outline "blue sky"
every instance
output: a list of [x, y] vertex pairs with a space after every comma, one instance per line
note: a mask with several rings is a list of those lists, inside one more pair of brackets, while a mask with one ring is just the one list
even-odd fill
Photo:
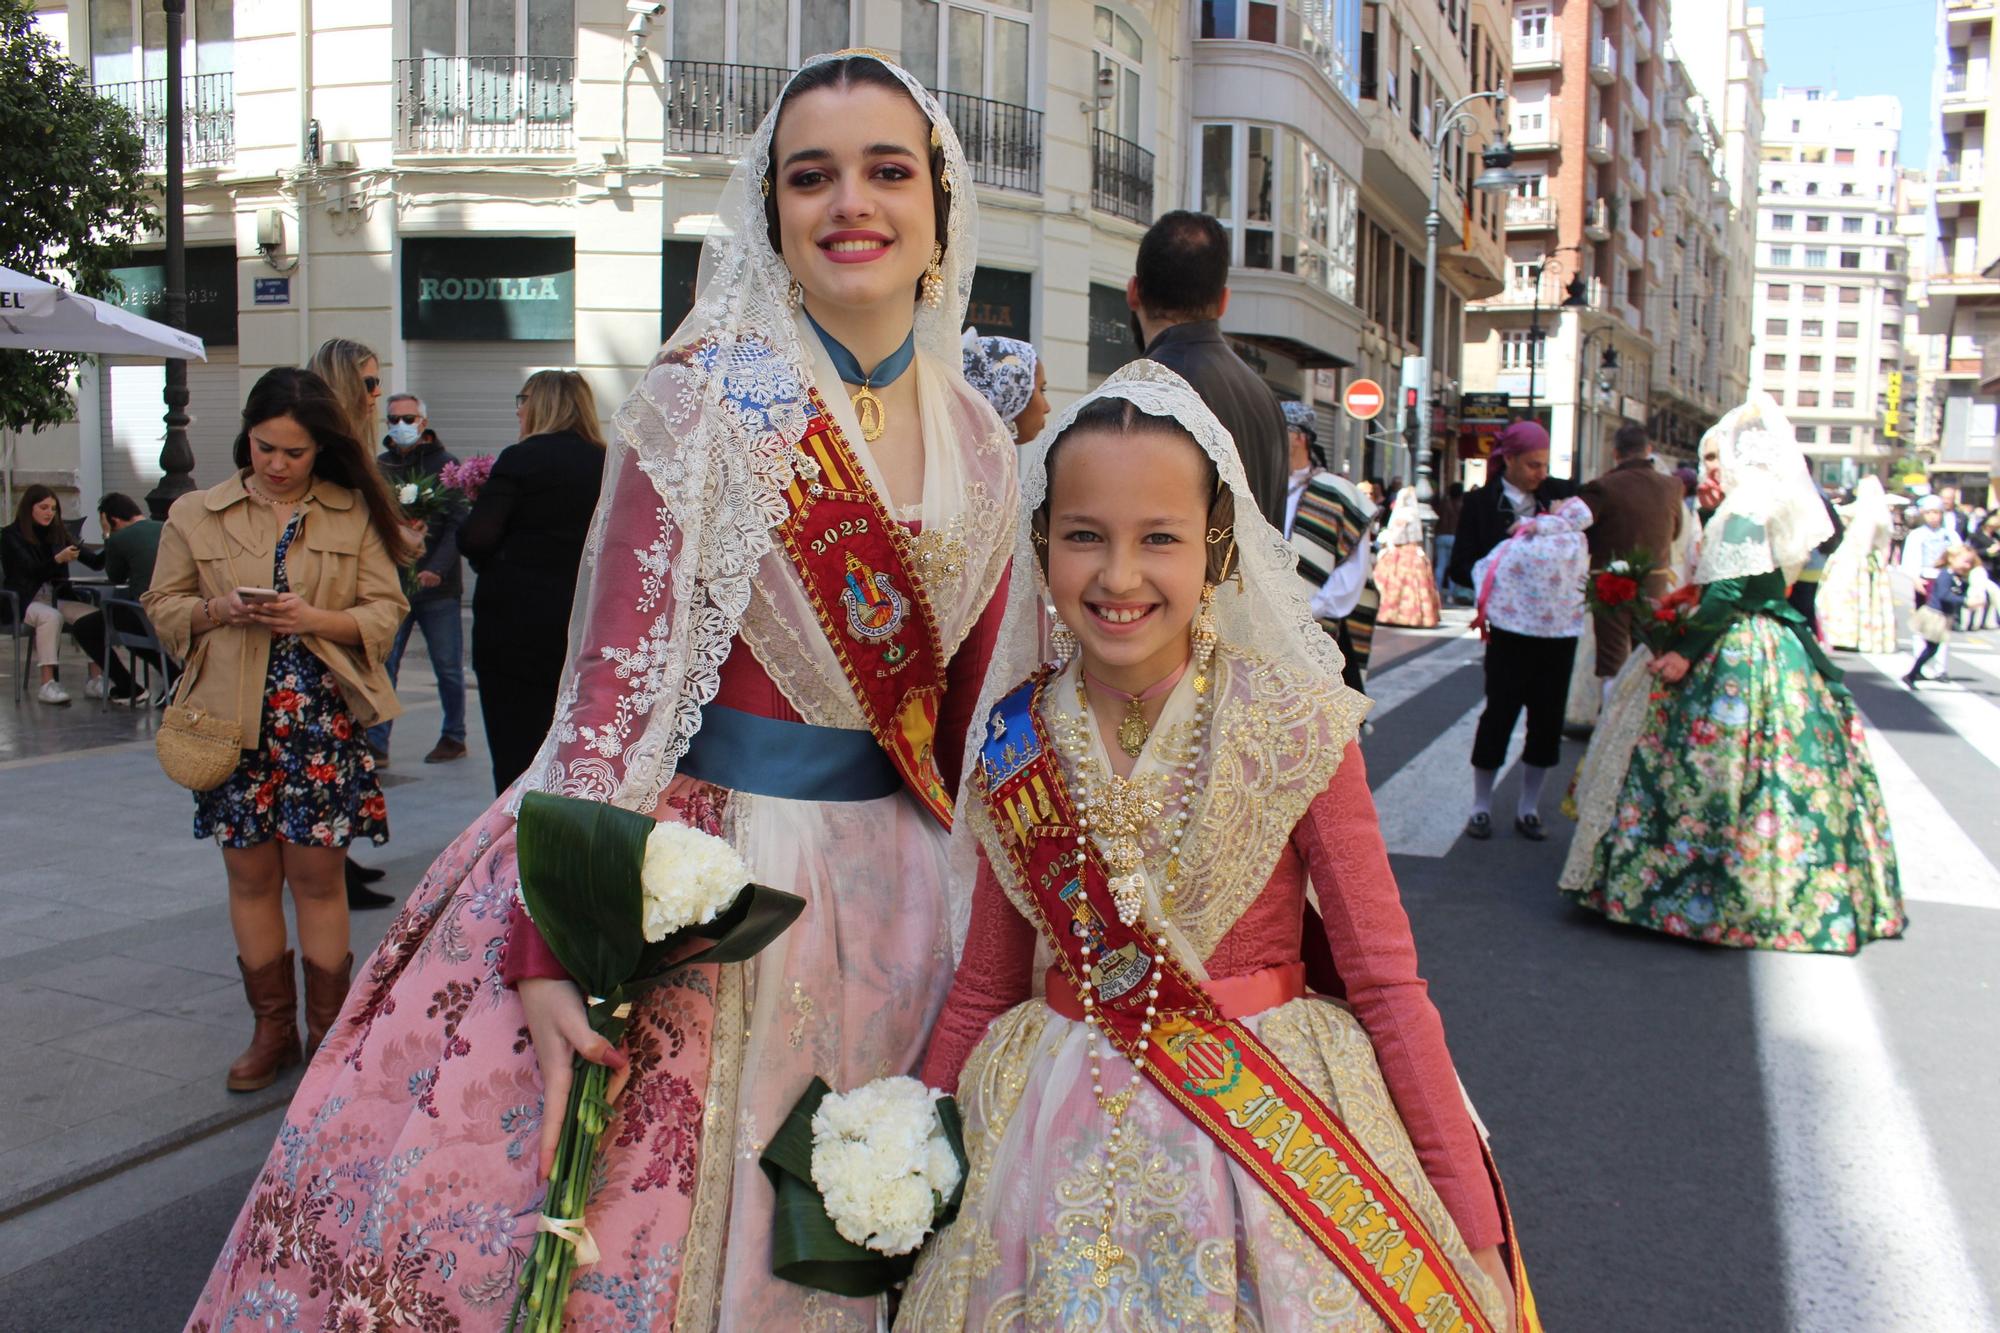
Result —
[[1936, 132], [1931, 106], [1933, 67], [1937, 58], [1937, 0], [1893, 0], [1869, 5], [1858, 0], [1765, 0], [1765, 52], [1768, 74], [1766, 96], [1774, 96], [1780, 84], [1831, 87], [1845, 97], [1889, 93], [1900, 98], [1903, 106], [1901, 159], [1906, 166], [1928, 167]]

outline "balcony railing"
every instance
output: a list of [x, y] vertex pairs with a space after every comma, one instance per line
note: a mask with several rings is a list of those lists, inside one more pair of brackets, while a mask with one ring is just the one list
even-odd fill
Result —
[[1652, 120], [1652, 101], [1640, 88], [1633, 86], [1630, 91], [1630, 98], [1636, 120], [1642, 127]]
[[1592, 42], [1589, 65], [1590, 76], [1596, 82], [1607, 85], [1615, 81], [1618, 76], [1619, 64], [1617, 46], [1607, 37], [1599, 37]]
[[[667, 64], [665, 144], [668, 152], [735, 157], [747, 149], [761, 122], [791, 76], [790, 69], [674, 59]], [[938, 93], [948, 119], [957, 131], [977, 183], [1034, 193], [1041, 192], [1042, 112], [954, 92]]]
[[448, 56], [397, 60], [398, 152], [461, 155], [563, 154], [574, 150], [574, 59], [566, 57], [532, 56]]
[[1648, 62], [1652, 58], [1654, 41], [1652, 27], [1644, 18], [1635, 12], [1633, 18], [1634, 56], [1638, 62]]
[[1557, 68], [1561, 62], [1562, 43], [1560, 33], [1546, 33], [1530, 36], [1518, 32], [1514, 34], [1512, 67], [1516, 73]]
[[1610, 162], [1614, 152], [1614, 139], [1609, 121], [1601, 119], [1595, 123], [1587, 142], [1587, 156], [1595, 163], [1602, 164]]
[[1588, 201], [1584, 223], [1585, 234], [1592, 240], [1599, 241], [1608, 240], [1610, 235], [1610, 210], [1606, 199], [1599, 198]]
[[1093, 206], [1099, 209], [1141, 224], [1151, 223], [1153, 215], [1155, 172], [1154, 155], [1135, 144], [1104, 131], [1095, 131], [1093, 141]]
[[[227, 72], [183, 77], [183, 169], [217, 168], [233, 163], [235, 146], [232, 74]], [[95, 86], [98, 95], [119, 104], [133, 117], [144, 142], [144, 170], [155, 174], [165, 172], [167, 80], [155, 79]]]
[[1505, 220], [1508, 231], [1523, 231], [1546, 230], [1555, 227], [1557, 218], [1556, 201], [1552, 198], [1511, 196], [1507, 199]]

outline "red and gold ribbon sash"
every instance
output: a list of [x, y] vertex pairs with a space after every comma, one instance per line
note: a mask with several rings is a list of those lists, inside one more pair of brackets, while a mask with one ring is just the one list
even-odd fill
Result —
[[[1105, 1036], [1163, 1093], [1255, 1179], [1350, 1279], [1382, 1319], [1399, 1333], [1496, 1333], [1425, 1223], [1331, 1108], [1295, 1078], [1246, 1025], [1224, 1016], [1200, 982], [1145, 933], [1143, 917], [1131, 926], [1121, 925], [1102, 859], [1082, 831], [1041, 717], [1042, 674], [1001, 700], [985, 727], [977, 780], [1001, 841], [1068, 984], [1091, 997]], [[1505, 1203], [1500, 1195], [1519, 1318], [1514, 1333], [1538, 1333], [1539, 1325]], [[1094, 980], [1087, 979], [1081, 958], [1086, 943], [1097, 958]], [[1159, 998], [1150, 999], [1146, 980], [1159, 963]], [[1149, 1004], [1157, 1010], [1149, 1041], [1140, 1039]]]
[[918, 800], [948, 830], [952, 822], [952, 802], [934, 758], [934, 739], [944, 690], [945, 660], [928, 596], [915, 574], [909, 534], [890, 514], [815, 389], [806, 433], [796, 446], [803, 459], [800, 476], [786, 491], [789, 513], [776, 535], [799, 573], [825, 635], [876, 738]]

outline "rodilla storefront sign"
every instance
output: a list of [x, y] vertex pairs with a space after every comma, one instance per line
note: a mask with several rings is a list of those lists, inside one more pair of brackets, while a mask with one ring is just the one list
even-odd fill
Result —
[[465, 237], [417, 237], [403, 240], [403, 334], [406, 339], [440, 341], [566, 341], [574, 338], [574, 242], [567, 238]]

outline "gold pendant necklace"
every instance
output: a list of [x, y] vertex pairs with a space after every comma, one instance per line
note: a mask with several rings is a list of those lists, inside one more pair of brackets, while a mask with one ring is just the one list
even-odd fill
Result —
[[865, 442], [873, 443], [883, 434], [886, 424], [886, 413], [882, 401], [869, 385], [864, 384], [851, 392], [851, 401]]
[[1117, 734], [1121, 749], [1129, 756], [1135, 758], [1140, 755], [1150, 735], [1151, 729], [1144, 716], [1143, 705], [1138, 695], [1128, 697]]

